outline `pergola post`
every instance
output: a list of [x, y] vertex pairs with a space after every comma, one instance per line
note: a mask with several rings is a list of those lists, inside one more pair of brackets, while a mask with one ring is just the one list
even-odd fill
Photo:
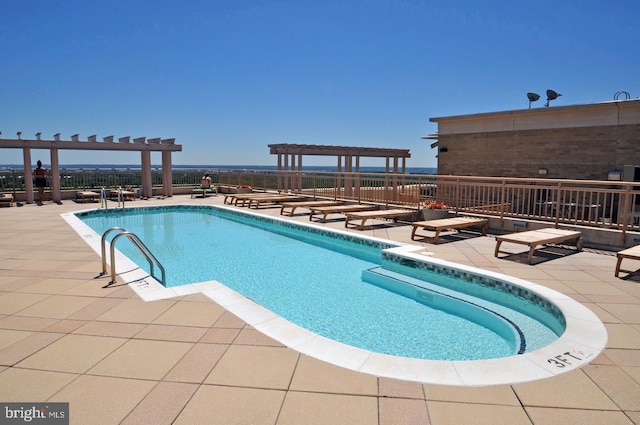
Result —
[[345, 194], [350, 197], [353, 193], [353, 174], [352, 161], [353, 159], [351, 155], [345, 155]]
[[298, 168], [297, 177], [297, 183], [296, 187], [299, 194], [302, 190], [302, 154], [298, 154], [298, 163], [297, 170]]
[[285, 154], [284, 159], [284, 168], [285, 172], [284, 177], [284, 184], [283, 191], [288, 192], [290, 188], [290, 180], [289, 159], [289, 154]]
[[283, 190], [283, 181], [284, 179], [282, 165], [283, 167], [282, 160], [282, 154], [278, 153], [277, 156], [277, 188], [279, 192]]
[[388, 176], [390, 171], [390, 157], [386, 155], [385, 162], [385, 199], [389, 199], [390, 190], [389, 185], [390, 185]]
[[33, 178], [31, 166], [32, 166], [31, 159], [31, 152], [29, 147], [25, 146], [23, 149], [23, 169], [26, 197], [26, 202], [30, 204], [34, 203], [34, 197]]
[[163, 196], [168, 197], [173, 197], [172, 171], [171, 152], [169, 151], [162, 151], [162, 176], [163, 192]]
[[142, 195], [147, 198], [151, 198], [153, 196], [152, 185], [151, 162], [151, 158], [150, 151], [144, 149], [141, 153], [141, 177], [142, 191]]
[[50, 148], [51, 168], [51, 186], [50, 184], [52, 201], [56, 203], [61, 203], [61, 183], [60, 176], [59, 163], [58, 148]]
[[397, 156], [394, 156], [394, 162], [393, 167], [394, 171], [392, 183], [393, 187], [393, 199], [395, 200], [397, 199], [398, 187], [398, 179], [399, 165], [399, 161]]
[[360, 156], [356, 154], [355, 161], [355, 171], [356, 175], [355, 188], [355, 194], [359, 199], [360, 195], [361, 182], [360, 171]]
[[295, 189], [297, 185], [296, 175], [295, 171], [296, 157], [294, 154], [290, 154], [290, 159], [291, 159], [289, 172], [290, 180], [290, 189], [292, 193]]
[[341, 192], [343, 184], [342, 163], [342, 155], [338, 155], [337, 158], [337, 172], [336, 185], [336, 189], [340, 194], [343, 192]]

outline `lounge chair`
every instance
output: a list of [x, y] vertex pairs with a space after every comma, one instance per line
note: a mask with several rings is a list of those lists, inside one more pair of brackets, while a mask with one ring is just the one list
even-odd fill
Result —
[[216, 186], [212, 186], [208, 188], [196, 188], [192, 189], [191, 194], [191, 198], [197, 197], [201, 197], [204, 198], [208, 195], [217, 195], [218, 193]]
[[230, 194], [225, 194], [225, 203], [232, 204], [238, 206], [245, 206], [247, 201], [253, 198], [261, 197], [280, 196], [276, 194], [272, 194], [264, 192], [254, 193]]
[[322, 206], [310, 207], [310, 214], [309, 219], [312, 220], [316, 214], [322, 214], [323, 218], [319, 221], [326, 222], [327, 215], [334, 213], [342, 213], [360, 211], [373, 210], [376, 208], [370, 205], [356, 204], [352, 204], [350, 205]]
[[[123, 200], [128, 201], [135, 201], [135, 195], [136, 195], [134, 191], [124, 190], [122, 190], [122, 194]], [[111, 189], [109, 193], [110, 193], [110, 199], [113, 201], [117, 201], [119, 196], [119, 190], [115, 190]]]
[[306, 208], [313, 207], [330, 206], [334, 206], [341, 205], [341, 202], [333, 201], [303, 201], [299, 202], [285, 202], [280, 204], [281, 206], [280, 214], [284, 215], [286, 209], [291, 209], [287, 215], [293, 216], [296, 209], [302, 207]]
[[99, 202], [101, 194], [96, 192], [90, 191], [80, 191], [76, 193], [76, 199], [75, 199], [77, 203], [95, 202]]
[[290, 202], [294, 202], [298, 201], [300, 202], [304, 201], [305, 197], [300, 197], [293, 195], [271, 195], [273, 196], [258, 197], [252, 198], [248, 200], [248, 207], [251, 208], [253, 204], [257, 210], [260, 206], [260, 205], [264, 203], [273, 204], [277, 204], [283, 202], [289, 201]]
[[345, 228], [348, 227], [351, 220], [361, 220], [360, 224], [357, 226], [359, 230], [363, 230], [365, 224], [368, 219], [387, 219], [392, 218], [395, 222], [400, 217], [412, 215], [416, 212], [414, 211], [403, 209], [390, 209], [386, 210], [359, 211], [351, 212], [346, 212]]
[[[488, 219], [472, 217], [455, 217], [451, 218], [421, 221], [411, 223], [413, 227], [410, 239], [415, 240], [417, 230], [421, 228], [436, 232], [434, 238], [433, 236], [434, 243], [438, 243], [440, 234], [444, 230], [458, 230], [476, 227], [481, 227], [482, 234], [486, 235], [488, 228]], [[418, 235], [424, 237], [424, 235]]]
[[250, 194], [245, 193], [241, 194], [237, 193], [224, 193], [224, 199], [223, 203], [226, 204], [234, 204], [236, 203], [236, 199], [240, 196], [260, 196], [266, 194], [261, 192], [262, 193], [248, 193]]
[[574, 240], [578, 251], [581, 251], [583, 246], [583, 240], [581, 232], [577, 231], [567, 230], [552, 228], [546, 228], [544, 229], [520, 232], [500, 236], [496, 236], [496, 245], [494, 255], [497, 258], [499, 253], [505, 251], [500, 251], [500, 247], [503, 242], [508, 242], [525, 245], [529, 246], [528, 261], [531, 265], [535, 248], [539, 246], [570, 241]]
[[250, 206], [254, 200], [262, 200], [266, 201], [270, 199], [294, 199], [297, 197], [290, 195], [282, 195], [274, 193], [252, 193], [250, 194], [238, 194], [233, 197], [232, 203], [237, 206]]
[[640, 261], [640, 245], [639, 245], [617, 252], [617, 261], [615, 271], [615, 277], [619, 276], [620, 271], [627, 273], [632, 273], [632, 270], [625, 270], [621, 269], [621, 263], [624, 258]]
[[12, 195], [8, 194], [0, 194], [0, 207], [12, 207], [14, 202], [14, 199]]

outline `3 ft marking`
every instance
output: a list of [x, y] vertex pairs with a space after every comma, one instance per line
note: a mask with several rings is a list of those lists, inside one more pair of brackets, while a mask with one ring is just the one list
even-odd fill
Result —
[[[579, 361], [583, 359], [583, 358], [573, 354], [570, 352], [567, 352], [560, 354], [548, 359], [547, 362], [559, 368], [564, 368], [564, 367], [572, 365], [572, 361], [578, 360]], [[578, 352], [579, 354], [583, 354], [582, 352]]]

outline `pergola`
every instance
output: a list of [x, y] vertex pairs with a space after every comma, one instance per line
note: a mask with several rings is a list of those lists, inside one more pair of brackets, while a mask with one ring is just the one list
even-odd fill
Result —
[[[277, 161], [280, 189], [287, 190], [294, 187], [300, 190], [301, 183], [299, 177], [302, 170], [302, 159], [304, 155], [325, 156], [332, 156], [337, 157], [337, 172], [360, 173], [360, 157], [371, 157], [386, 158], [386, 173], [406, 173], [406, 159], [411, 157], [409, 150], [403, 149], [341, 146], [323, 145], [289, 144], [269, 144], [270, 154], [278, 155]], [[391, 170], [391, 160], [394, 164]], [[401, 169], [399, 163], [402, 159]], [[291, 173], [283, 173], [288, 170]], [[285, 178], [289, 175], [290, 179]]]
[[141, 173], [142, 195], [146, 197], [152, 197], [151, 158], [151, 152], [162, 152], [162, 168], [163, 196], [173, 196], [172, 181], [172, 171], [171, 152], [182, 151], [182, 145], [175, 145], [175, 139], [152, 138], [148, 140], [144, 137], [136, 138], [130, 144], [130, 137], [122, 137], [115, 141], [113, 136], [104, 137], [102, 142], [97, 141], [95, 135], [88, 137], [88, 141], [80, 141], [78, 135], [73, 135], [71, 140], [61, 140], [59, 133], [54, 135], [54, 140], [41, 140], [41, 133], [37, 133], [35, 140], [21, 139], [21, 133], [18, 139], [0, 139], [0, 148], [15, 148], [23, 150], [23, 164], [24, 170], [26, 199], [27, 203], [34, 203], [31, 155], [31, 149], [46, 149], [50, 150], [51, 166], [51, 191], [52, 201], [59, 203], [61, 198], [60, 172], [58, 155], [60, 150], [92, 150], [115, 151], [139, 151], [141, 155]]

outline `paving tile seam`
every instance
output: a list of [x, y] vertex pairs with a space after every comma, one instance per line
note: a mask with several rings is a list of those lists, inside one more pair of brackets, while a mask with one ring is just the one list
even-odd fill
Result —
[[522, 408], [530, 407], [532, 406], [527, 406], [523, 404], [519, 399], [518, 404], [514, 404], [496, 403], [485, 401], [486, 402], [481, 402], [470, 400], [471, 401], [459, 400], [446, 400], [439, 398], [429, 398], [424, 401], [429, 402], [441, 402], [455, 404], [463, 405], [484, 406], [494, 406]]

